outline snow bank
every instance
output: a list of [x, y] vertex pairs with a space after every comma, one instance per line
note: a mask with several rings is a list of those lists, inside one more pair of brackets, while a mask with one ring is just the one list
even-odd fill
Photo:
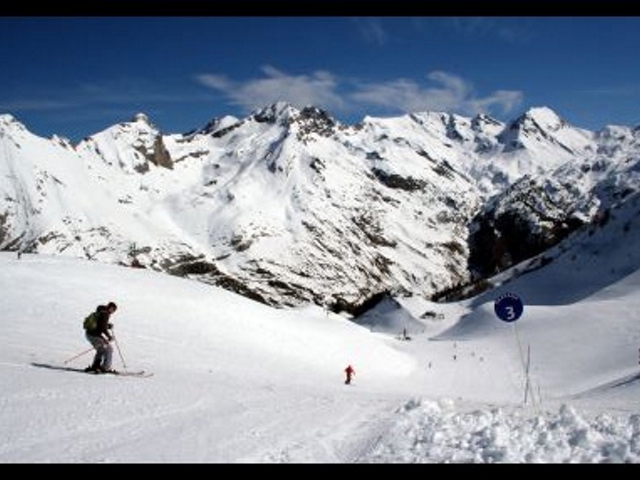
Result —
[[533, 414], [524, 409], [512, 410], [497, 408], [463, 411], [451, 401], [438, 402], [415, 399], [409, 401], [397, 411], [397, 422], [372, 451], [360, 460], [364, 462], [451, 463], [503, 463], [630, 462], [637, 463], [640, 459], [640, 415], [616, 416], [604, 413], [590, 419], [578, 414], [574, 408], [564, 404], [556, 411]]

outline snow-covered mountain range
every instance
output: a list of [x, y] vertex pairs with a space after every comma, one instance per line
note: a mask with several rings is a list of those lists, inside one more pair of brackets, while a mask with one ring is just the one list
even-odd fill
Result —
[[343, 125], [321, 110], [310, 106], [301, 110], [279, 102], [242, 119], [226, 116], [186, 134], [164, 134], [143, 114], [87, 138], [76, 145], [61, 137], [39, 138], [10, 115], [0, 115], [0, 249], [83, 257], [108, 263], [135, 264], [212, 283], [273, 305], [297, 305], [310, 302], [355, 312], [364, 301], [382, 291], [431, 295], [493, 274], [549, 248], [586, 223], [607, 221], [610, 210], [640, 190], [640, 127], [609, 126], [596, 133], [571, 126], [548, 107], [534, 108], [506, 124], [482, 114], [473, 118], [438, 112], [417, 113], [396, 118], [366, 118], [356, 126]]

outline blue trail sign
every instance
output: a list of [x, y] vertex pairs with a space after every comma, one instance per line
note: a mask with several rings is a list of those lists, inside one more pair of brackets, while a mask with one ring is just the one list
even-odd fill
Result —
[[494, 305], [494, 309], [497, 316], [502, 320], [506, 322], [513, 322], [519, 319], [523, 312], [523, 302], [518, 296], [512, 293], [505, 293], [496, 299]]

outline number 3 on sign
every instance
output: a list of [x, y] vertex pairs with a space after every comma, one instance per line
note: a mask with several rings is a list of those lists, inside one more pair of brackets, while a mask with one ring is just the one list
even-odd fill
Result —
[[494, 306], [495, 314], [502, 320], [506, 322], [514, 322], [523, 314], [523, 304], [521, 300], [517, 295], [510, 293], [505, 293], [496, 299]]
[[516, 315], [515, 311], [513, 306], [510, 305], [505, 308], [506, 312], [506, 317], [508, 321], [512, 321], [515, 319]]

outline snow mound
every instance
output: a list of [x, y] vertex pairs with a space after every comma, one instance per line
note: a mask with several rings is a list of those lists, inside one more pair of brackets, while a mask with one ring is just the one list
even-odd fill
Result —
[[508, 411], [502, 408], [462, 411], [451, 402], [438, 402], [412, 399], [396, 412], [397, 421], [371, 452], [359, 460], [364, 462], [445, 463], [591, 463], [617, 462], [636, 463], [640, 461], [640, 414], [618, 417], [604, 413], [588, 419], [570, 406], [562, 404], [557, 411], [531, 414], [524, 410]]

